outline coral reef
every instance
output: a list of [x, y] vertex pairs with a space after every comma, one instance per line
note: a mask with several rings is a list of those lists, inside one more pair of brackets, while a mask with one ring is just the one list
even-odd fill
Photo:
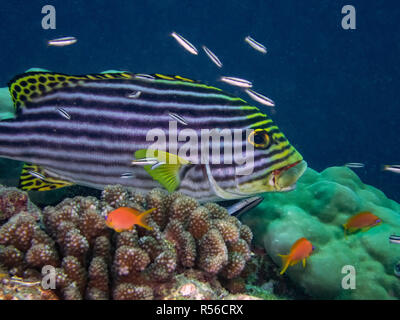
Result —
[[6, 188], [0, 185], [0, 223], [1, 223], [15, 215], [22, 212], [29, 213], [36, 220], [40, 220], [40, 210], [30, 201], [27, 192], [22, 192], [16, 188]]
[[[265, 200], [259, 207], [242, 216], [242, 221], [251, 227], [254, 234], [256, 244], [265, 248], [270, 257], [277, 265], [281, 266], [281, 259], [277, 254], [287, 254], [295, 241], [304, 236], [317, 248], [308, 260], [305, 269], [299, 264], [289, 268], [283, 278], [288, 277], [309, 295], [315, 298], [330, 299], [400, 299], [400, 283], [394, 272], [394, 267], [400, 256], [400, 247], [388, 242], [388, 237], [400, 229], [400, 204], [386, 198], [384, 194], [376, 188], [363, 184], [353, 171], [345, 167], [333, 167], [318, 173], [309, 168], [298, 182], [296, 190], [288, 193], [264, 194]], [[365, 232], [358, 232], [345, 238], [342, 226], [348, 218], [362, 211], [370, 211], [382, 219], [383, 223]], [[343, 266], [353, 266], [356, 272], [355, 288], [346, 289], [342, 287], [343, 278], [349, 273], [342, 272]]]
[[[226, 209], [214, 203], [209, 203], [202, 206], [195, 200], [177, 192], [169, 194], [160, 189], [155, 189], [145, 195], [117, 185], [106, 187], [100, 198], [79, 196], [65, 199], [57, 205], [45, 207], [42, 212], [30, 203], [26, 193], [12, 188], [0, 188], [0, 203], [2, 223], [0, 227], [0, 262], [8, 279], [16, 278], [23, 282], [38, 282], [42, 279], [41, 270], [43, 266], [54, 266], [55, 288], [52, 292], [54, 296], [63, 299], [213, 299], [226, 297], [230, 292], [221, 285], [221, 281], [229, 288], [231, 282], [239, 278], [251, 256], [250, 246], [252, 235], [250, 229], [228, 213]], [[105, 221], [106, 214], [121, 206], [128, 206], [141, 211], [147, 208], [156, 208], [146, 221], [153, 229], [147, 230], [137, 226], [131, 231], [117, 233], [107, 227]], [[41, 295], [36, 291], [36, 298]]]

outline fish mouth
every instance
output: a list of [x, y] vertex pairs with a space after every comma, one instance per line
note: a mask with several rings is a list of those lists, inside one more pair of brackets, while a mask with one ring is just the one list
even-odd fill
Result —
[[297, 180], [301, 177], [307, 168], [307, 164], [304, 160], [300, 159], [301, 160], [295, 159], [298, 160], [289, 164], [269, 172], [263, 178], [254, 180], [246, 183], [241, 184], [237, 184], [237, 189], [233, 191], [248, 196], [266, 192], [283, 192], [292, 190], [296, 188], [296, 184]]
[[297, 180], [301, 177], [307, 168], [307, 161], [301, 160], [291, 164], [275, 170], [271, 172], [268, 183], [272, 187], [277, 191], [289, 191], [295, 189]]

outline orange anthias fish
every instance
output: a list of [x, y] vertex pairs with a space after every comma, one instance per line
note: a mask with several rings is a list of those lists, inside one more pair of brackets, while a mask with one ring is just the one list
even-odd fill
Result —
[[380, 224], [382, 221], [381, 219], [370, 212], [362, 212], [358, 214], [349, 218], [345, 224], [343, 224], [345, 235], [346, 237], [346, 232], [347, 230], [350, 234], [351, 233], [355, 232], [361, 229], [363, 232], [367, 231], [371, 228]]
[[138, 225], [149, 230], [152, 230], [152, 228], [146, 224], [144, 220], [146, 216], [157, 208], [153, 208], [148, 210], [141, 213], [137, 210], [132, 208], [126, 207], [121, 207], [109, 213], [106, 219], [106, 225], [111, 228], [118, 232], [128, 231], [133, 229], [134, 225]]
[[288, 255], [278, 255], [283, 258], [282, 259], [283, 266], [284, 266], [280, 274], [284, 274], [288, 267], [296, 265], [298, 262], [302, 261], [303, 265], [304, 268], [306, 264], [306, 259], [310, 256], [314, 248], [310, 241], [309, 241], [305, 238], [299, 238], [292, 246], [290, 252]]

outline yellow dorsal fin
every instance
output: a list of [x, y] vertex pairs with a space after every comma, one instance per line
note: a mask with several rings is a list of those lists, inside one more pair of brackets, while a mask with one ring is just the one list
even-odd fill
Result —
[[56, 177], [51, 176], [47, 171], [43, 170], [40, 166], [32, 164], [24, 164], [21, 174], [18, 187], [23, 190], [36, 191], [46, 191], [53, 190], [68, 186], [75, 184], [61, 179]]
[[68, 75], [60, 73], [50, 72], [43, 72], [31, 71], [16, 76], [8, 83], [10, 94], [14, 104], [15, 109], [26, 106], [35, 99], [46, 95], [64, 87], [73, 87], [78, 85], [81, 83], [89, 81], [109, 80], [118, 79], [131, 79], [133, 75], [127, 72], [115, 72], [73, 76], [75, 75]]
[[157, 74], [152, 75], [157, 79], [170, 80], [176, 80], [193, 83], [196, 83], [197, 81], [187, 78], [179, 76], [180, 75], [169, 75]]
[[159, 150], [147, 149], [142, 149], [135, 152], [135, 158], [138, 159], [149, 158], [153, 158], [157, 159], [158, 163], [154, 165], [144, 165], [143, 167], [150, 175], [153, 179], [157, 181], [165, 188], [170, 192], [175, 191], [179, 186], [180, 182], [179, 173], [179, 169], [184, 165], [190, 164], [190, 162], [180, 157], [170, 153]]

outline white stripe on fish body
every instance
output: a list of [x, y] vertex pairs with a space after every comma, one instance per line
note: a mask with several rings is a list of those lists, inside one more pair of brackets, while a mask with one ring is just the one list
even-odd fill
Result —
[[[46, 117], [57, 121], [47, 120], [48, 124], [42, 126], [44, 120], [21, 122], [21, 127], [30, 128], [33, 135], [42, 135], [42, 141], [35, 141], [37, 148], [30, 156], [33, 163], [46, 165], [50, 169], [56, 168], [62, 171], [72, 169], [64, 175], [84, 185], [90, 184], [101, 185], [123, 181], [123, 184], [141, 186], [140, 182], [130, 181], [144, 179], [150, 185], [157, 185], [157, 181], [153, 182], [149, 176], [139, 175], [139, 170], [146, 174], [142, 168], [133, 168], [133, 172], [137, 175], [135, 179], [127, 179], [127, 173], [132, 170], [130, 166], [136, 148], [145, 149], [137, 147], [145, 141], [140, 136], [146, 136], [148, 126], [143, 120], [138, 131], [129, 135], [134, 137], [133, 141], [138, 144], [131, 146], [127, 145], [128, 138], [123, 136], [114, 141], [110, 139], [115, 136], [106, 133], [114, 133], [116, 138], [117, 133], [132, 131], [130, 126], [119, 126], [118, 122], [112, 121], [102, 122], [95, 119], [80, 117], [88, 112], [92, 114], [98, 113], [100, 120], [106, 118], [105, 114], [115, 117], [126, 118], [118, 115], [125, 115], [131, 119], [138, 115], [133, 108], [118, 108], [115, 112], [100, 103], [102, 101], [129, 101], [126, 106], [139, 106], [144, 99], [149, 106], [154, 107], [154, 102], [147, 99], [146, 90], [139, 101], [127, 98], [127, 94], [137, 90], [119, 90], [117, 97], [113, 91], [107, 99], [105, 93], [100, 90], [93, 92], [86, 90], [82, 92], [72, 92], [68, 90], [58, 95], [61, 99], [57, 102], [49, 102], [43, 106], [39, 103], [47, 99], [41, 99], [35, 108], [23, 108], [28, 112], [35, 110], [35, 112], [43, 111], [47, 108], [52, 108], [52, 112], [47, 112]], [[158, 99], [154, 100], [163, 107], [160, 111], [157, 121], [167, 128], [168, 122], [163, 120], [169, 117], [164, 110], [175, 112], [186, 122], [180, 115], [182, 114], [192, 125], [196, 125], [196, 117], [190, 112], [184, 113], [183, 108], [187, 106], [186, 100], [173, 102], [173, 109], [165, 108], [165, 102]], [[70, 112], [77, 121], [68, 121], [59, 117], [53, 110], [58, 104]], [[72, 110], [69, 105], [74, 103], [73, 96], [82, 96], [82, 106]], [[207, 110], [212, 109], [214, 105], [221, 108], [226, 105], [225, 100], [207, 103]], [[219, 172], [215, 180], [219, 187], [224, 188], [225, 182], [220, 176], [222, 171], [217, 168], [214, 172]], [[80, 126], [86, 134], [72, 143], [68, 142], [79, 131]], [[91, 110], [91, 104], [86, 109], [83, 102], [94, 100], [100, 108]], [[58, 135], [46, 137], [43, 130], [35, 132], [34, 128], [41, 129], [46, 128], [50, 132], [54, 132]], [[63, 151], [55, 144], [46, 144], [47, 141], [56, 141], [67, 146]], [[205, 109], [201, 103], [193, 99], [187, 102], [199, 108]], [[243, 195], [235, 193], [236, 189], [228, 188], [228, 196]], [[197, 185], [191, 181], [187, 186], [187, 190], [193, 190]], [[209, 121], [213, 116], [201, 117], [201, 122]], [[67, 125], [65, 132], [58, 132], [57, 128], [62, 128]], [[217, 116], [222, 122], [226, 113]], [[22, 132], [17, 131], [18, 139], [22, 137]], [[249, 127], [247, 121], [239, 126]], [[140, 84], [144, 86], [144, 81], [132, 81]], [[89, 144], [100, 148], [86, 148]], [[145, 112], [145, 108], [138, 108], [140, 112]], [[166, 81], [160, 80], [163, 88]], [[91, 133], [101, 133], [103, 138], [99, 139], [100, 135]], [[241, 116], [229, 119], [241, 119]], [[156, 81], [148, 85], [152, 87]], [[163, 165], [156, 161], [155, 165]], [[12, 146], [9, 142], [5, 147]], [[17, 150], [12, 155], [18, 155]], [[123, 80], [124, 85], [129, 82]], [[81, 144], [81, 148], [74, 147]], [[167, 87], [174, 89], [172, 85]], [[183, 85], [178, 87], [183, 89]], [[165, 101], [169, 101], [166, 96]], [[90, 161], [80, 161], [86, 159]], [[7, 131], [3, 132], [8, 135]]]
[[195, 55], [198, 55], [198, 51], [194, 45], [193, 45], [187, 40], [180, 35], [175, 32], [173, 32], [172, 31], [171, 36], [175, 38], [178, 43], [185, 49], [189, 52]]
[[186, 126], [187, 124], [188, 126], [188, 122], [182, 117], [175, 113], [169, 113], [169, 116], [173, 119], [182, 124]]
[[48, 41], [48, 45], [51, 46], [58, 46], [58, 47], [71, 45], [77, 42], [77, 39], [74, 37], [61, 37], [63, 38], [59, 38], [51, 40]]
[[389, 238], [389, 242], [391, 243], [400, 244], [400, 236], [396, 235], [391, 235]]
[[[113, 102], [122, 104], [127, 105], [133, 105], [148, 106], [150, 107], [155, 106], [157, 107], [162, 106], [166, 108], [169, 107], [174, 107], [179, 108], [185, 110], [188, 108], [197, 108], [201, 106], [202, 110], [208, 111], [217, 110], [227, 110], [227, 106], [219, 104], [210, 105], [198, 105], [190, 103], [185, 104], [181, 103], [160, 101], [160, 102], [151, 101], [147, 101], [142, 99], [137, 100], [135, 99], [130, 99], [127, 97], [115, 97], [104, 95], [105, 96], [97, 95], [96, 99], [101, 102]], [[91, 101], [91, 97], [89, 95], [81, 93], [67, 93], [55, 92], [47, 95], [40, 100], [43, 103], [48, 101], [52, 99], [62, 98], [69, 99], [81, 99], [85, 101]], [[242, 109], [242, 106], [229, 106], [229, 109], [233, 110]], [[35, 102], [38, 100], [32, 100]], [[239, 79], [245, 81], [247, 80]]]
[[[154, 116], [143, 113], [117, 113], [113, 111], [106, 111], [102, 110], [101, 116], [106, 117], [109, 119], [119, 119], [123, 117], [127, 120], [134, 120], [139, 117], [144, 120], [149, 121], [154, 120]], [[214, 119], [217, 122], [225, 123], [229, 123], [233, 121], [243, 121], [247, 119], [246, 117], [231, 117], [231, 118], [216, 116], [199, 118], [194, 116], [192, 117], [187, 117], [192, 121], [194, 121], [198, 124], [207, 124]], [[72, 106], [68, 106], [68, 109], [78, 116], [99, 116], [98, 112], [95, 110], [85, 109], [77, 107]], [[40, 114], [47, 111], [54, 109], [54, 107], [41, 107], [39, 108], [25, 109], [23, 114]], [[160, 120], [165, 120], [167, 123], [171, 116], [162, 114], [157, 118]], [[187, 124], [191, 122], [181, 116], [177, 116], [184, 120]], [[121, 128], [116, 124], [115, 128], [118, 129]], [[41, 122], [35, 124], [42, 124], [47, 122]], [[244, 130], [247, 127], [243, 127]]]
[[361, 168], [365, 167], [365, 164], [361, 163], [346, 163], [344, 166], [351, 168]]
[[71, 118], [70, 114], [62, 108], [57, 108], [57, 110], [65, 119], [70, 120]]
[[141, 93], [141, 91], [135, 91], [137, 92], [133, 92], [127, 96], [129, 97], [127, 98], [135, 99], [140, 97]]
[[[224, 94], [216, 93], [218, 92], [210, 93], [202, 93], [194, 91], [187, 91], [171, 89], [159, 89], [146, 87], [139, 84], [127, 84], [119, 83], [115, 84], [111, 83], [91, 82], [83, 83], [82, 82], [81, 86], [87, 88], [107, 89], [111, 88], [120, 89], [129, 89], [133, 91], [139, 91], [143, 92], [147, 94], [164, 95], [173, 95], [190, 96], [202, 98], [219, 98], [228, 100], [233, 98], [229, 97]], [[236, 97], [235, 100], [240, 100], [240, 98]], [[176, 80], [177, 83], [181, 80]], [[147, 77], [146, 80], [150, 80]], [[175, 81], [171, 81], [172, 84]]]
[[252, 83], [249, 81], [244, 79], [233, 77], [228, 77], [224, 76], [220, 78], [220, 80], [231, 85], [245, 88], [249, 88], [252, 87]]
[[246, 89], [245, 92], [254, 100], [262, 104], [272, 107], [276, 106], [275, 105], [274, 101], [267, 97], [250, 89]]
[[214, 64], [215, 64], [220, 68], [222, 67], [222, 63], [218, 57], [209, 49], [205, 46], [202, 46], [203, 49], [207, 55], [211, 60]]
[[266, 47], [249, 36], [248, 35], [245, 39], [246, 42], [254, 49], [266, 55], [267, 51]]

